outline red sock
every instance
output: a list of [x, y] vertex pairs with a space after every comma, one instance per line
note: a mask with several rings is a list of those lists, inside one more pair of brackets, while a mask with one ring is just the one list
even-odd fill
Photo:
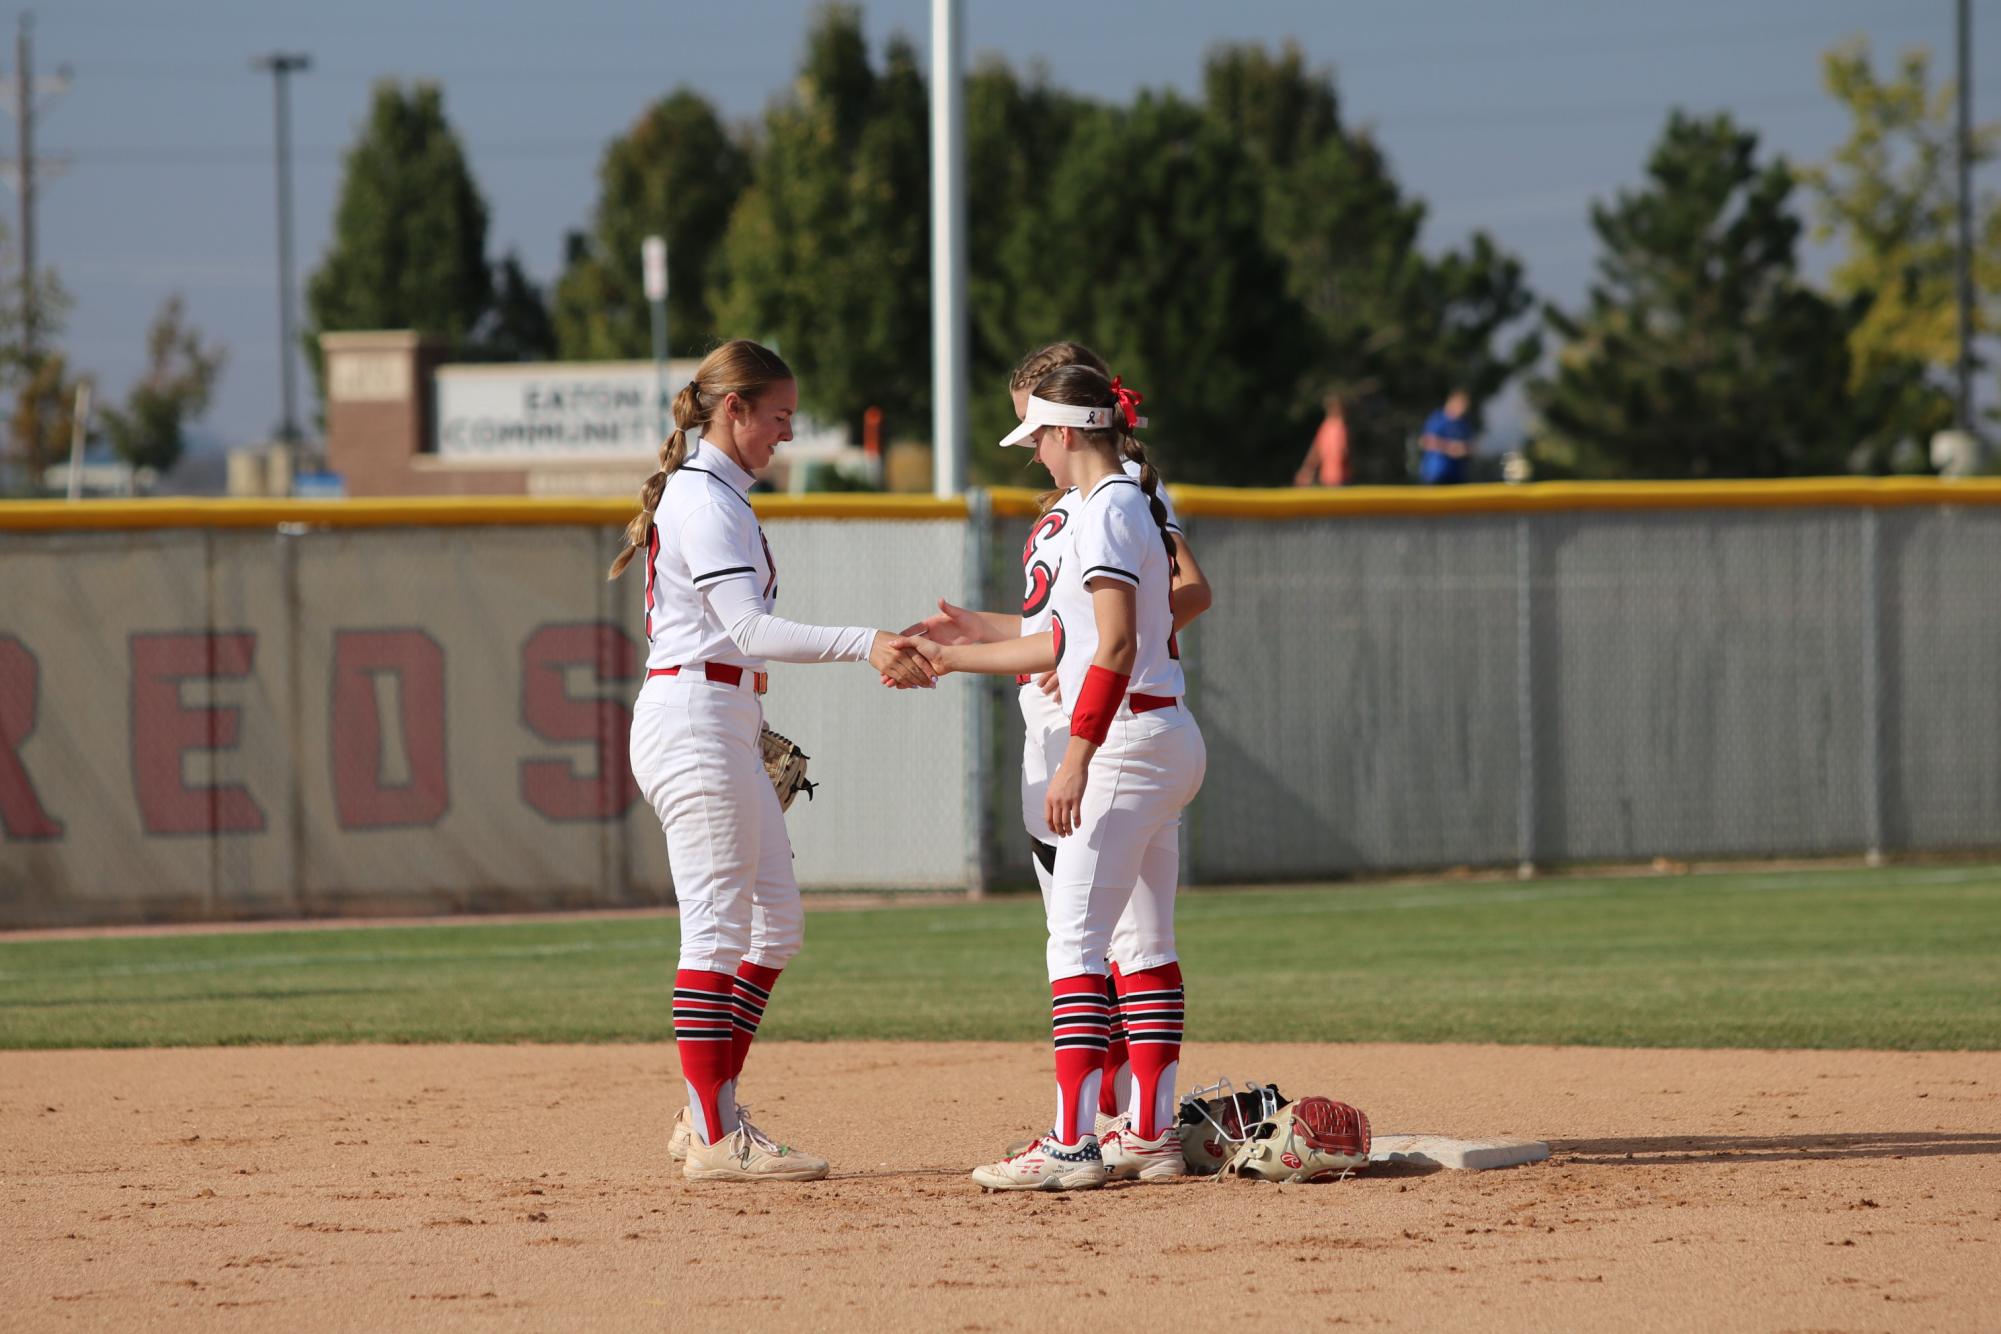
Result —
[[735, 978], [729, 973], [683, 969], [676, 972], [673, 996], [673, 1016], [677, 1051], [696, 1124], [695, 1129], [705, 1143], [712, 1143], [735, 1129], [731, 1008]]
[[1110, 1006], [1102, 975], [1084, 974], [1052, 982], [1052, 1028], [1058, 1098], [1057, 1116], [1053, 1129], [1060, 1141], [1073, 1144], [1094, 1133], [1094, 1115], [1098, 1104], [1097, 1085], [1102, 1077], [1102, 1065], [1110, 1022]]
[[781, 970], [745, 961], [740, 964], [735, 977], [733, 1014], [733, 1052], [731, 1075], [733, 1079], [740, 1076], [749, 1049], [758, 1030], [762, 1015]]
[[1174, 1083], [1183, 1031], [1185, 1003], [1181, 972], [1176, 961], [1155, 968], [1126, 972], [1121, 979], [1119, 1007], [1125, 1027], [1136, 1091], [1132, 1112], [1134, 1132], [1142, 1138], [1156, 1138], [1174, 1120]]
[[1116, 1115], [1120, 1110], [1118, 1102], [1120, 1084], [1129, 1059], [1126, 1035], [1119, 1007], [1119, 991], [1121, 975], [1118, 965], [1113, 962], [1107, 982], [1107, 993], [1112, 1005], [1108, 1045], [1102, 1068], [1103, 1072], [1099, 1093], [1098, 1110], [1105, 1115]]

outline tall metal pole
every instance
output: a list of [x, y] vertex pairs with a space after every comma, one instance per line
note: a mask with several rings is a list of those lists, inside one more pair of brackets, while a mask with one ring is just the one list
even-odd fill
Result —
[[963, 113], [963, 0], [933, 0], [931, 109], [934, 405], [934, 491], [940, 498], [957, 496], [966, 486], [969, 442], [966, 411], [969, 389], [968, 328], [965, 299], [967, 264]]
[[282, 418], [277, 430], [279, 440], [293, 444], [302, 438], [296, 409], [293, 295], [291, 148], [289, 108], [289, 75], [311, 68], [311, 57], [305, 54], [275, 52], [252, 60], [252, 68], [271, 72], [274, 82], [276, 141], [280, 342]]
[[18, 142], [18, 192], [22, 263], [22, 340], [24, 359], [30, 367], [36, 365], [38, 323], [35, 236], [35, 171], [33, 137], [34, 87], [32, 68], [31, 15], [23, 12], [18, 21], [15, 93]]
[[642, 272], [644, 292], [650, 306], [655, 374], [654, 413], [656, 438], [664, 444], [667, 438], [668, 399], [666, 381], [666, 365], [668, 357], [668, 330], [666, 305], [668, 294], [667, 245], [665, 238], [657, 235], [644, 237], [642, 244]]
[[1971, 434], [1974, 430], [1973, 397], [1973, 288], [1972, 265], [1973, 241], [1971, 171], [1973, 149], [1971, 99], [1972, 80], [1970, 0], [1957, 0], [1957, 106], [1958, 150], [1957, 154], [1958, 220], [1957, 272], [1958, 300], [1958, 429]]
[[[22, 358], [31, 371], [41, 363], [40, 335], [43, 331], [37, 263], [36, 201], [41, 178], [60, 174], [64, 160], [37, 158], [34, 146], [35, 118], [38, 97], [65, 92], [70, 82], [66, 66], [51, 78], [37, 80], [33, 72], [32, 16], [24, 11], [19, 17], [16, 54], [17, 66], [11, 77], [0, 78], [0, 93], [17, 122], [17, 156], [6, 162], [18, 196], [21, 255], [20, 287]], [[39, 467], [43, 454], [40, 423], [30, 428], [26, 456], [30, 467]]]

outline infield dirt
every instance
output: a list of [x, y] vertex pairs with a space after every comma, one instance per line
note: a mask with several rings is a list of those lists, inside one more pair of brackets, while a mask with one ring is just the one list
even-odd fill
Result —
[[688, 1186], [665, 1160], [664, 1141], [681, 1090], [671, 1046], [332, 1047], [0, 1053], [0, 1307], [7, 1327], [994, 1330], [1219, 1328], [1253, 1313], [1308, 1327], [1858, 1330], [1991, 1328], [2001, 1289], [2001, 1054], [1617, 1050], [1440, 1046], [1189, 1046], [1182, 1084], [1249, 1075], [1363, 1106], [1379, 1131], [1540, 1137], [1552, 1143], [1550, 1162], [1490, 1173], [1386, 1173], [1310, 1187], [1203, 1181], [1063, 1195], [982, 1195], [965, 1170], [1048, 1120], [1047, 1053], [1029, 1044], [764, 1044], [752, 1054], [745, 1095], [768, 1130], [834, 1160], [835, 1178], [806, 1186]]

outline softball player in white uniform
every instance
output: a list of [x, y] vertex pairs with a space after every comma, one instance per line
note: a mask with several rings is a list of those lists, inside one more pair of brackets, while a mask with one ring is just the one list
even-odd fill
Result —
[[635, 779], [663, 823], [679, 909], [681, 941], [673, 998], [676, 1044], [690, 1101], [675, 1146], [685, 1154], [684, 1176], [696, 1180], [814, 1179], [827, 1173], [828, 1163], [771, 1141], [736, 1107], [734, 1086], [774, 983], [803, 941], [803, 917], [782, 810], [764, 772], [759, 743], [767, 662], [867, 661], [903, 685], [925, 685], [931, 677], [919, 658], [890, 647], [892, 636], [870, 628], [803, 625], [773, 616], [779, 580], [771, 552], [747, 497], [755, 473], [790, 434], [798, 394], [792, 373], [774, 353], [744, 339], [716, 348], [674, 400], [675, 427], [610, 574], [615, 578], [642, 548], [646, 558], [645, 615], [649, 668], [633, 712], [630, 752]]
[[[1025, 406], [1024, 422], [1003, 444], [1032, 442], [1057, 479], [1076, 487], [1070, 543], [1050, 595], [1050, 629], [1008, 642], [944, 646], [917, 640], [936, 669], [1011, 674], [1056, 669], [1069, 714], [1065, 750], [1048, 784], [1043, 811], [1057, 842], [1047, 901], [1058, 1107], [1053, 1130], [1019, 1153], [975, 1170], [973, 1179], [989, 1189], [1068, 1189], [1102, 1185], [1110, 1156], [1126, 1174], [1153, 1180], [1181, 1173], [1181, 1151], [1173, 1126], [1174, 1083], [1183, 1017], [1183, 996], [1172, 922], [1180, 813], [1199, 788], [1207, 760], [1201, 733], [1186, 708], [1169, 601], [1174, 562], [1151, 466], [1136, 480], [1124, 471], [1136, 401], [1089, 367], [1069, 366], [1042, 378]], [[1094, 1127], [1113, 1010], [1105, 985], [1114, 928], [1129, 911], [1133, 918], [1118, 1005], [1127, 1032], [1134, 1085], [1130, 1124], [1107, 1131], [1104, 1154]], [[1151, 885], [1141, 879], [1148, 862], [1160, 870]]]
[[[1030, 531], [1023, 549], [1024, 591], [1020, 614], [973, 613], [941, 601], [941, 611], [916, 627], [946, 642], [992, 642], [1049, 631], [1053, 592], [1072, 533], [1077, 494], [1064, 474]], [[1039, 888], [1047, 906], [1057, 846], [1043, 810], [1047, 786], [1067, 747], [1070, 721], [1053, 672], [1017, 675], [1019, 702], [1024, 724], [1020, 803]], [[1139, 935], [1146, 914], [1129, 907], [1113, 931], [1109, 969], [1112, 1024], [1101, 1080], [1097, 1127], [1101, 1136], [1116, 1128], [1121, 1117], [1130, 1125], [1135, 1093], [1118, 996], [1122, 960], [1144, 956], [1149, 948]], [[1170, 597], [1176, 634], [1212, 605], [1212, 594], [1163, 487], [1156, 490], [1177, 561]], [[1057, 342], [1029, 354], [1014, 373], [1010, 386], [1017, 418], [1023, 418], [1032, 387], [1048, 372], [1076, 363], [1109, 375], [1100, 357], [1075, 342]], [[1141, 864], [1139, 901], [1172, 905], [1179, 865], [1150, 854]], [[1129, 456], [1123, 463], [1124, 472], [1138, 482], [1143, 463]], [[1116, 1165], [1114, 1175], [1132, 1175], [1128, 1165]], [[1067, 458], [1055, 456], [1051, 463], [1068, 468]]]

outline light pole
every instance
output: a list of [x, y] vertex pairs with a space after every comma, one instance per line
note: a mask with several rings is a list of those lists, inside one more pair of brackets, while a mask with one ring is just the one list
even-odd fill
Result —
[[934, 493], [940, 497], [958, 496], [966, 487], [969, 443], [966, 416], [969, 381], [966, 303], [966, 234], [963, 105], [963, 0], [932, 0], [931, 108], [934, 412]]
[[644, 290], [651, 309], [652, 339], [656, 381], [655, 404], [656, 439], [664, 443], [667, 437], [667, 403], [666, 366], [668, 357], [667, 300], [668, 293], [667, 244], [663, 237], [651, 234], [642, 241], [642, 262]]
[[295, 444], [301, 437], [296, 409], [294, 360], [295, 352], [293, 304], [291, 197], [291, 152], [288, 86], [290, 74], [310, 69], [312, 57], [303, 53], [274, 52], [251, 60], [251, 69], [270, 72], [273, 76], [276, 118], [276, 146], [278, 219], [280, 350], [282, 398], [282, 418], [277, 432], [281, 441]]
[[1957, 428], [1971, 435], [1974, 431], [1973, 400], [1973, 311], [1971, 170], [1973, 145], [1972, 138], [1971, 89], [1972, 80], [1970, 0], [1957, 0], [1957, 169], [1958, 199], [1957, 294], [1958, 299]]

